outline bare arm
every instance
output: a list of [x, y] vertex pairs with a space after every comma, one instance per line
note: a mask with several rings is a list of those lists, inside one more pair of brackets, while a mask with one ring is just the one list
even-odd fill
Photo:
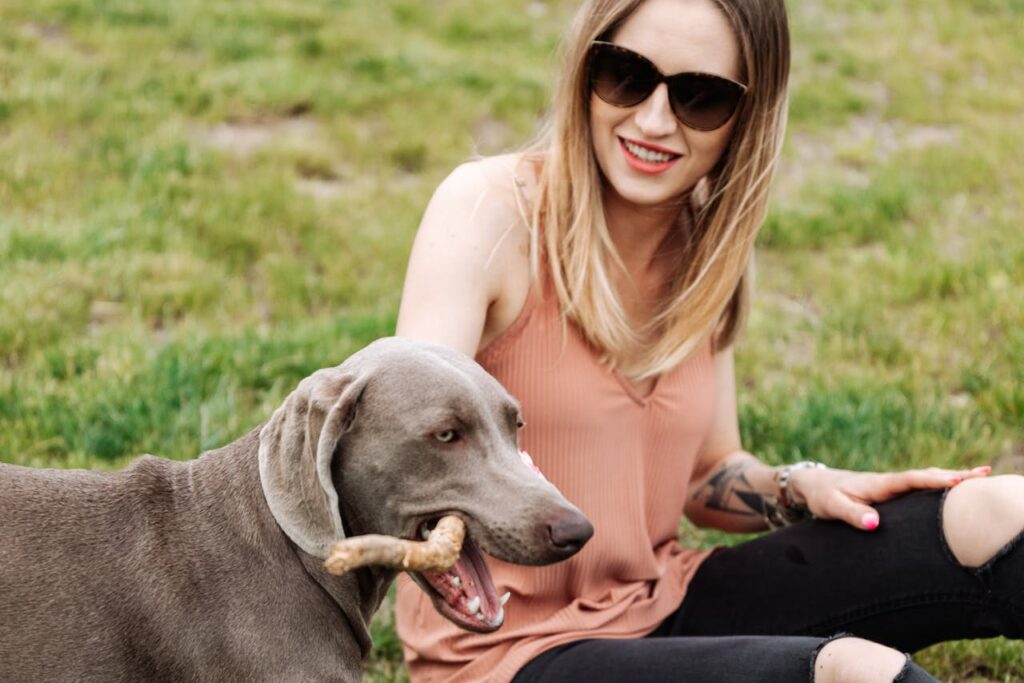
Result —
[[[768, 467], [741, 448], [736, 408], [733, 352], [729, 349], [715, 355], [716, 406], [712, 428], [701, 450], [687, 496], [686, 514], [696, 525], [736, 532], [751, 532], [766, 529], [765, 517], [778, 510], [779, 468]], [[835, 469], [794, 469], [789, 479], [788, 497], [794, 502], [807, 507], [815, 516], [825, 519], [840, 519], [855, 527], [869, 531], [878, 527], [881, 521], [877, 511], [871, 505], [913, 490], [947, 488], [965, 479], [986, 476], [991, 468], [982, 467], [971, 470], [951, 470], [932, 468], [889, 473], [857, 472]]]
[[742, 449], [737, 418], [733, 355], [731, 347], [716, 354], [715, 366], [716, 403], [712, 428], [701, 450], [687, 496], [686, 515], [698, 526], [711, 527], [734, 532], [751, 532], [766, 529], [765, 516], [768, 507], [776, 506], [776, 469], [765, 465]]
[[422, 219], [410, 258], [399, 313], [396, 334], [442, 344], [472, 356], [510, 323], [517, 312], [516, 295], [521, 290], [524, 301], [528, 274], [522, 246], [526, 233], [516, 206], [511, 174], [501, 160], [489, 159], [466, 164], [458, 168], [438, 187]]

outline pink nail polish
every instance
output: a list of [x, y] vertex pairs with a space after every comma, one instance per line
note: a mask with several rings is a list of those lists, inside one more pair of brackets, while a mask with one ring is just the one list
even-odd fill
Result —
[[952, 477], [949, 481], [949, 486], [954, 486], [958, 484], [962, 481], [962, 477]]
[[879, 518], [877, 514], [873, 513], [865, 513], [861, 520], [864, 527], [868, 530], [872, 530], [876, 529], [879, 525]]
[[992, 471], [992, 467], [988, 465], [976, 467], [971, 470], [972, 473], [988, 474]]

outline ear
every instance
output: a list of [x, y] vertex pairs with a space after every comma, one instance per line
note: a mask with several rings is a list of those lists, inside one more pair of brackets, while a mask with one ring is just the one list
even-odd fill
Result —
[[321, 370], [304, 379], [259, 432], [259, 473], [264, 494], [274, 518], [287, 536], [308, 554], [326, 559], [330, 545], [345, 537], [338, 497], [332, 478], [332, 464], [340, 439], [349, 428], [355, 416], [357, 403], [367, 381], [366, 373], [354, 372], [347, 363], [339, 367]]

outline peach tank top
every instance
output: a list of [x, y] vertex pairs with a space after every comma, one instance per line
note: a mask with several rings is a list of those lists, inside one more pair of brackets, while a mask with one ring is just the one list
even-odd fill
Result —
[[524, 308], [512, 326], [477, 355], [477, 360], [520, 401], [526, 425], [521, 434], [521, 444], [552, 483], [591, 520], [596, 534], [574, 558], [546, 567], [515, 566], [487, 557], [498, 593], [511, 592], [503, 627], [486, 636], [462, 631], [437, 613], [424, 593], [403, 573], [398, 584], [396, 622], [412, 683], [438, 683], [508, 681], [530, 660], [553, 646], [584, 638], [636, 638], [650, 633], [681, 603], [686, 587], [706, 553], [681, 548], [676, 537], [697, 452], [710, 429], [714, 399], [713, 361], [710, 344], [658, 380], [648, 397], [640, 396], [626, 380], [599, 363], [593, 350], [571, 324], [564, 329], [555, 296], [545, 280], [532, 286]]

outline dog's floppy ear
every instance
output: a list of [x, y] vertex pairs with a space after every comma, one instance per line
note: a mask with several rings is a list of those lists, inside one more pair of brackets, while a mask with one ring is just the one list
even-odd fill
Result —
[[340, 439], [348, 429], [355, 417], [357, 403], [367, 381], [367, 374], [354, 371], [348, 362], [340, 367], [321, 370], [304, 379], [259, 432], [259, 471], [265, 497], [276, 521], [289, 538], [307, 553], [326, 559], [330, 545], [344, 537], [338, 497], [332, 478], [332, 462]]

